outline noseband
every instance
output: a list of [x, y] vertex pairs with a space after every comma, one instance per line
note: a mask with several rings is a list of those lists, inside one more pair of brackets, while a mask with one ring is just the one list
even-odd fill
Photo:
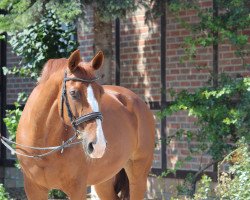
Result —
[[69, 102], [67, 94], [66, 82], [69, 81], [74, 81], [86, 83], [92, 83], [99, 79], [98, 78], [98, 77], [92, 79], [88, 79], [72, 78], [67, 77], [67, 71], [65, 71], [65, 75], [63, 80], [62, 89], [61, 99], [61, 103], [60, 110], [62, 119], [63, 117], [63, 107], [64, 101], [66, 106], [68, 116], [70, 119], [70, 121], [74, 130], [76, 134], [79, 134], [80, 132], [77, 128], [79, 125], [85, 122], [92, 120], [99, 119], [102, 121], [103, 119], [101, 112], [92, 112], [85, 115], [83, 115], [77, 118], [73, 115]]

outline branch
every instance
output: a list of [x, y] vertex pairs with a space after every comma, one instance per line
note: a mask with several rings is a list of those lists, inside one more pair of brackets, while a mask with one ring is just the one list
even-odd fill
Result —
[[193, 178], [193, 180], [191, 184], [191, 196], [193, 197], [195, 193], [196, 185], [197, 180], [199, 175], [201, 174], [207, 169], [211, 166], [221, 161], [222, 159], [218, 160], [214, 160], [212, 161], [202, 168], [197, 172], [196, 173]]
[[197, 172], [196, 173], [194, 176], [194, 180], [197, 180], [198, 176], [211, 166], [221, 161], [222, 159], [218, 160], [213, 161], [215, 160], [212, 161], [202, 168]]

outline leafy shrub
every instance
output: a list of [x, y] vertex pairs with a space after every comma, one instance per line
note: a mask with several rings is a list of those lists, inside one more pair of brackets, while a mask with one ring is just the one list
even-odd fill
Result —
[[[230, 163], [228, 172], [218, 173], [218, 184], [213, 191], [211, 185], [212, 181], [208, 176], [204, 175], [199, 183], [198, 183], [196, 191], [192, 198], [188, 196], [190, 195], [185, 196], [185, 200], [210, 200], [208, 199], [215, 200], [245, 200], [249, 199], [250, 195], [250, 156], [249, 147], [245, 140], [240, 139], [237, 146], [238, 148], [227, 155], [223, 161], [219, 164], [218, 168], [226, 162]], [[172, 197], [171, 200], [180, 200], [180, 197]]]
[[9, 200], [10, 198], [8, 193], [6, 192], [4, 186], [3, 188], [3, 184], [0, 184], [0, 200]]
[[6, 110], [6, 117], [4, 118], [4, 122], [8, 130], [9, 136], [9, 137], [11, 140], [15, 140], [16, 136], [17, 127], [22, 113], [22, 110], [20, 108], [20, 103], [19, 105], [16, 101], [14, 104], [15, 105], [15, 109], [13, 110]]
[[211, 182], [212, 182], [211, 178], [205, 175], [203, 175], [200, 182], [198, 183], [196, 193], [194, 195], [194, 200], [204, 200], [208, 199], [209, 196], [211, 196]]
[[49, 197], [55, 199], [65, 199], [66, 198], [66, 194], [62, 191], [60, 190], [56, 190], [54, 189], [49, 192]]
[[17, 127], [22, 113], [21, 104], [24, 104], [27, 100], [27, 95], [24, 93], [19, 93], [18, 96], [17, 102], [14, 103], [15, 109], [13, 110], [6, 110], [6, 115], [4, 119], [3, 120], [7, 128], [9, 135], [9, 136], [11, 140], [15, 140], [16, 136]]
[[245, 200], [250, 198], [250, 156], [249, 147], [247, 143], [243, 140], [241, 140], [238, 145], [238, 148], [229, 154], [224, 160], [221, 164], [225, 163], [224, 162], [224, 161], [228, 161], [232, 163], [229, 168], [229, 172], [224, 172], [219, 178], [219, 183], [217, 188], [216, 189], [218, 196], [222, 199], [241, 200]]

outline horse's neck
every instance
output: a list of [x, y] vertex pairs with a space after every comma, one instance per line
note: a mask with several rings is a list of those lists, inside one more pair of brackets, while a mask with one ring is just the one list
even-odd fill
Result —
[[57, 99], [59, 90], [58, 86], [51, 84], [48, 82], [38, 86], [32, 93], [26, 105], [27, 109], [25, 109], [23, 114], [23, 118], [21, 122], [22, 126], [21, 126], [24, 133], [30, 135], [27, 137], [31, 138], [32, 143], [37, 146], [50, 146], [58, 143], [57, 139], [60, 139], [64, 131], [63, 127], [63, 123], [59, 116], [58, 105], [58, 101]]

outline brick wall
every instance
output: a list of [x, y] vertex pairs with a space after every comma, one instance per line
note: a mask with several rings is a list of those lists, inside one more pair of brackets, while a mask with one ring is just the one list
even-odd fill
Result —
[[91, 7], [88, 7], [86, 15], [86, 20], [83, 22], [78, 22], [78, 36], [79, 48], [81, 52], [81, 55], [85, 61], [90, 61], [94, 54], [93, 53], [94, 48], [93, 47], [93, 37], [94, 39], [93, 30], [93, 11]]
[[[139, 8], [135, 13], [128, 15], [126, 19], [121, 20], [121, 28], [120, 43], [121, 49], [120, 53], [121, 65], [121, 78], [120, 76], [121, 85], [130, 89], [139, 95], [143, 100], [160, 102], [162, 92], [166, 93], [168, 102], [172, 100], [169, 94], [169, 89], [172, 88], [177, 91], [184, 89], [192, 91], [207, 84], [209, 72], [212, 68], [212, 57], [213, 51], [211, 47], [207, 48], [199, 48], [197, 58], [195, 63], [187, 62], [181, 63], [180, 59], [184, 54], [182, 43], [184, 37], [190, 35], [190, 32], [183, 28], [178, 22], [175, 17], [168, 13], [166, 17], [166, 91], [161, 91], [160, 46], [160, 23], [159, 19], [154, 21], [148, 27], [144, 22], [145, 10]], [[242, 67], [242, 60], [234, 55], [234, 48], [228, 44], [219, 45], [219, 66], [220, 72], [229, 73], [233, 75], [241, 75], [246, 76], [250, 75], [247, 69]], [[93, 11], [88, 8], [87, 19], [87, 23], [83, 24], [79, 24], [78, 32], [79, 48], [84, 59], [89, 62], [93, 55]], [[186, 128], [191, 130], [195, 130], [194, 123], [195, 119], [187, 116], [186, 112], [180, 112], [167, 118], [166, 135], [174, 134], [178, 128]], [[182, 141], [174, 141], [169, 144], [166, 149], [167, 157], [167, 165], [171, 169], [177, 161], [188, 155], [187, 144], [184, 137]], [[15, 78], [8, 76], [7, 95], [9, 103], [15, 102], [18, 91], [30, 91], [34, 86], [34, 82], [27, 79]], [[197, 170], [201, 164], [209, 162], [209, 157], [206, 155], [195, 155], [191, 161], [186, 163], [182, 168], [186, 170], [192, 169]], [[178, 17], [194, 23], [199, 19], [194, 11], [182, 11]], [[10, 48], [8, 48], [8, 56], [7, 63], [9, 67], [18, 63], [18, 59], [10, 53]], [[212, 8], [212, 0], [201, 0], [200, 2], [203, 8]], [[113, 58], [112, 73], [112, 84], [115, 84], [115, 63]], [[156, 149], [155, 159], [160, 159], [160, 149]], [[198, 70], [195, 65], [207, 66], [207, 69]], [[158, 121], [157, 129], [158, 135], [161, 128]], [[113, 39], [113, 53], [115, 53], [115, 44]], [[249, 56], [244, 62], [250, 63]], [[160, 165], [156, 160], [155, 165]], [[113, 25], [113, 34], [115, 29]], [[194, 141], [191, 145], [195, 145]]]
[[[206, 48], [199, 48], [194, 64], [190, 62], [180, 63], [179, 59], [184, 55], [184, 51], [182, 47], [183, 38], [191, 34], [186, 30], [176, 21], [174, 16], [167, 14], [167, 25], [166, 32], [167, 48], [166, 57], [167, 61], [166, 76], [167, 98], [170, 102], [172, 100], [167, 89], [173, 88], [175, 91], [179, 91], [183, 89], [187, 89], [190, 91], [196, 90], [195, 89], [208, 84], [209, 71], [212, 71], [213, 51], [212, 47]], [[243, 63], [241, 59], [236, 57], [234, 53], [234, 48], [228, 44], [219, 45], [219, 72], [229, 74], [234, 76], [239, 75], [245, 76], [250, 75], [249, 70], [242, 66]], [[186, 140], [184, 137], [182, 141], [172, 141], [167, 147], [167, 164], [168, 168], [173, 168], [175, 164], [178, 160], [184, 160], [189, 154]], [[167, 135], [174, 134], [178, 128], [184, 128], [188, 130], [195, 130], [196, 128], [194, 125], [195, 119], [187, 116], [186, 112], [180, 112], [167, 118]], [[193, 155], [191, 161], [185, 163], [181, 168], [185, 170], [196, 170], [210, 162], [210, 157], [207, 155]], [[192, 23], [197, 23], [197, 18], [195, 11], [182, 11], [179, 16], [180, 18]], [[203, 9], [207, 9], [212, 7], [212, 1], [208, 0], [202, 0], [200, 3]], [[195, 67], [195, 65], [205, 66], [207, 67], [200, 70]], [[250, 62], [249, 57], [244, 61], [249, 64]], [[195, 146], [196, 142], [192, 142], [191, 145]], [[211, 171], [212, 167], [207, 170]]]
[[137, 12], [127, 18], [128, 19], [121, 20], [121, 44], [120, 42], [121, 48], [120, 52], [121, 54], [121, 86], [127, 87], [133, 91], [146, 101], [159, 101], [161, 97], [160, 70], [160, 33], [159, 20], [157, 20], [151, 24], [149, 28], [144, 22], [145, 10], [138, 10]]
[[[185, 55], [183, 44], [184, 37], [190, 36], [190, 32], [184, 28], [176, 18], [176, 17], [168, 13], [166, 17], [167, 24], [166, 29], [166, 63], [166, 73], [167, 101], [173, 100], [170, 95], [170, 89], [173, 89], [178, 92], [184, 89], [191, 91], [193, 91], [198, 88], [207, 84], [209, 73], [209, 69], [212, 69], [213, 52], [212, 47], [204, 48], [198, 48], [196, 59], [192, 62], [187, 60], [181, 61]], [[185, 157], [190, 156], [188, 145], [185, 138], [180, 141], [173, 140], [166, 148], [167, 160], [167, 168], [174, 168], [177, 161], [182, 161], [183, 163], [180, 169], [187, 170], [198, 170], [200, 167], [209, 162], [209, 155], [192, 155], [192, 159], [188, 161], [185, 161]], [[195, 119], [192, 117], [188, 117], [187, 112], [179, 112], [167, 118], [167, 128], [166, 126], [167, 136], [173, 135], [180, 128], [193, 131], [197, 129], [194, 125]], [[195, 11], [181, 11], [178, 17], [190, 23], [197, 23], [198, 21], [197, 15]], [[200, 1], [204, 9], [210, 8], [212, 5], [212, 1], [204, 1]], [[206, 66], [206, 68], [199, 69], [195, 66]], [[193, 142], [189, 145], [195, 146], [196, 142]]]
[[[23, 92], [27, 93], [29, 94], [35, 86], [35, 82], [32, 80], [27, 78], [23, 78], [11, 75], [8, 75], [7, 78], [7, 104], [12, 104], [17, 100], [18, 94], [18, 93]], [[12, 67], [17, 66], [17, 67], [19, 66], [20, 58], [13, 54], [11, 50], [11, 48], [8, 44], [7, 49], [7, 67], [11, 68]]]
[[[78, 33], [79, 49], [80, 49], [83, 60], [87, 62], [90, 61], [97, 52], [94, 52], [94, 42], [93, 23], [93, 11], [92, 7], [88, 6], [86, 14], [86, 18], [84, 22], [79, 20], [78, 25]], [[113, 23], [112, 31], [113, 33], [112, 47], [113, 57], [112, 62], [112, 66], [110, 66], [111, 70], [111, 84], [115, 84], [115, 60], [114, 56], [115, 48], [115, 23]], [[99, 78], [99, 83], [103, 83], [105, 78], [101, 75], [105, 74], [104, 69], [105, 68], [100, 68], [96, 73]]]
[[[159, 20], [155, 20], [149, 28], [144, 22], [144, 15], [145, 11], [141, 9], [132, 15], [128, 16], [125, 20], [121, 20], [121, 85], [130, 89], [139, 95], [146, 101], [159, 101], [161, 96], [160, 71], [160, 33]], [[212, 47], [204, 48], [198, 48], [198, 53], [195, 62], [180, 62], [181, 57], [184, 56], [183, 43], [183, 38], [191, 34], [190, 32], [183, 28], [179, 22], [171, 14], [167, 14], [166, 19], [166, 84], [167, 89], [166, 93], [168, 102], [172, 100], [169, 94], [169, 89], [171, 88], [178, 92], [185, 88], [191, 91], [208, 84], [209, 74], [212, 69], [213, 55], [213, 51]], [[228, 44], [223, 44], [219, 46], [219, 72], [234, 75], [241, 75], [245, 76], [250, 75], [249, 70], [241, 66], [243, 63], [241, 59], [235, 56], [233, 47]], [[186, 112], [180, 112], [167, 118], [167, 135], [174, 134], [178, 128], [183, 128], [191, 130], [196, 130], [194, 123], [195, 119], [187, 116]], [[173, 141], [167, 147], [167, 167], [172, 168], [177, 161], [183, 159], [189, 155], [188, 148], [185, 138], [181, 141]], [[191, 161], [185, 163], [182, 169], [187, 170], [196, 170], [205, 164], [209, 162], [210, 158], [208, 155], [194, 155]], [[195, 24], [198, 20], [196, 13], [193, 11], [181, 11], [179, 17]], [[208, 9], [212, 7], [212, 0], [203, 0], [199, 2], [204, 9]], [[245, 62], [250, 64], [250, 58], [246, 58]], [[196, 68], [197, 65], [206, 67], [199, 69]], [[190, 144], [196, 146], [195, 141]], [[207, 169], [212, 171], [212, 168]], [[156, 158], [160, 155], [156, 155]]]

